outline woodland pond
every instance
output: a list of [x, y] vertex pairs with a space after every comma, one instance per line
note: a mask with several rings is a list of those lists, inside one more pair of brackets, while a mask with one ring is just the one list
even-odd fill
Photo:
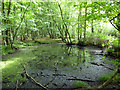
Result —
[[69, 0], [51, 0], [16, 0], [1, 0], [1, 19], [0, 42], [0, 58], [2, 55], [2, 61], [0, 62], [0, 66], [2, 74], [0, 82], [0, 87], [8, 89], [12, 88], [16, 90], [20, 88], [46, 89], [53, 88], [72, 88], [76, 89], [85, 88], [89, 89], [93, 88], [100, 89], [108, 88], [113, 89], [120, 89], [120, 2], [116, 0], [106, 0], [109, 2], [103, 2], [96, 0]]
[[24, 63], [26, 67], [28, 74], [43, 85], [47, 86], [49, 88], [70, 88], [74, 87], [74, 82], [80, 79], [81, 80], [92, 86], [96, 87], [98, 83], [96, 83], [98, 79], [99, 76], [103, 74], [107, 74], [113, 71], [114, 68], [115, 70], [115, 67], [110, 63], [108, 61], [112, 60], [112, 59], [108, 57], [106, 59], [102, 54], [101, 56], [102, 49], [95, 47], [88, 47], [90, 46], [85, 47], [74, 45], [68, 46], [64, 44], [43, 44], [45, 45], [34, 46], [30, 46], [23, 48], [22, 48], [15, 52], [17, 53], [10, 54], [6, 56], [3, 56], [2, 64], [3, 84], [3, 88], [15, 87], [16, 85], [16, 80], [20, 80], [19, 81], [18, 83], [22, 82], [26, 82], [24, 84], [19, 87], [24, 88], [24, 87], [29, 88], [40, 88], [40, 87], [36, 85], [33, 81], [29, 80], [27, 80], [22, 76], [23, 68], [21, 64], [22, 63]]

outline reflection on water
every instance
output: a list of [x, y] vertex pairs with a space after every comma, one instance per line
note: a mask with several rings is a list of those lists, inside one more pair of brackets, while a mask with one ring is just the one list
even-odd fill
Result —
[[90, 50], [92, 49], [75, 46], [71, 46], [61, 45], [40, 45], [42, 46], [38, 46], [37, 48], [32, 47], [35, 49], [31, 50], [30, 54], [32, 52], [36, 57], [35, 59], [31, 60], [28, 61], [28, 62], [30, 66], [30, 67], [40, 69], [53, 69], [55, 67], [61, 68], [64, 67], [75, 68], [73, 69], [77, 68], [82, 65], [87, 65], [87, 62], [94, 60], [97, 58], [98, 58], [98, 56], [93, 54], [93, 52], [92, 54]]

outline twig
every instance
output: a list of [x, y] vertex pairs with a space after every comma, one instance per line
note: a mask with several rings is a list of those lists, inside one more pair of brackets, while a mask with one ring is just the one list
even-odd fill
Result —
[[27, 73], [24, 63], [22, 63], [22, 65], [25, 71], [25, 73], [27, 77], [32, 79], [36, 84], [37, 85], [41, 87], [46, 90], [47, 90], [47, 88], [43, 86], [43, 85], [38, 82], [32, 77]]
[[23, 85], [25, 83], [21, 83], [20, 82], [19, 87]]

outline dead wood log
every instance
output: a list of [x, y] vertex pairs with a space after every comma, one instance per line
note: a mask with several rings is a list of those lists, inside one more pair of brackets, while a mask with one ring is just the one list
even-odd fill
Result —
[[25, 63], [21, 63], [24, 69], [26, 75], [28, 79], [29, 79], [29, 78], [33, 80], [36, 84], [37, 85], [41, 87], [43, 87], [41, 88], [47, 90], [47, 88], [43, 86], [43, 85], [38, 82], [32, 77], [27, 73], [26, 68], [24, 64]]

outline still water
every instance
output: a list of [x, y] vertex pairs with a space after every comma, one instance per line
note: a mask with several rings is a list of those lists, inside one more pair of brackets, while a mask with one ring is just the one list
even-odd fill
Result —
[[[13, 68], [8, 65], [12, 64], [11, 65], [13, 64], [14, 67], [19, 66], [21, 62], [24, 62], [26, 66], [28, 73], [35, 78], [40, 82], [43, 84], [47, 83], [53, 76], [57, 76], [57, 80], [53, 82], [62, 82], [58, 84], [58, 86], [63, 84], [61, 83], [66, 83], [66, 81], [68, 85], [68, 83], [70, 84], [65, 87], [71, 87], [72, 83], [72, 80], [71, 83], [64, 80], [66, 80], [72, 78], [78, 78], [88, 80], [96, 81], [100, 75], [111, 73], [114, 68], [114, 66], [112, 64], [105, 62], [110, 60], [110, 58], [105, 58], [103, 57], [105, 56], [101, 55], [102, 51], [100, 48], [92, 47], [83, 47], [74, 45], [70, 46], [67, 46], [63, 44], [53, 44], [49, 45], [45, 44], [47, 45], [31, 46], [23, 48], [22, 48], [15, 53], [3, 57], [2, 68], [3, 70], [3, 75], [4, 73], [4, 72], [10, 70], [8, 69]], [[55, 87], [52, 85], [48, 87]], [[30, 86], [30, 82], [28, 85], [29, 86]], [[27, 85], [26, 86], [23, 87], [27, 87]], [[36, 77], [34, 76], [37, 75]]]

